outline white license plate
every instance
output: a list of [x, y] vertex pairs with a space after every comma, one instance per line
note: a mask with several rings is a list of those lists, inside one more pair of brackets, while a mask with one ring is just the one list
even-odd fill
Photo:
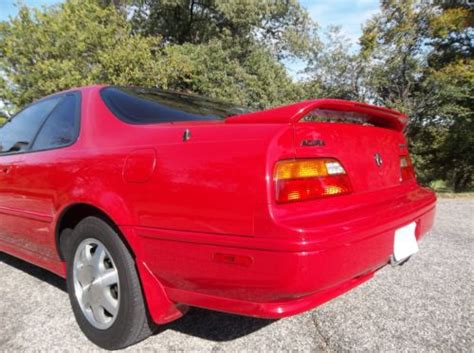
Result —
[[394, 238], [394, 251], [393, 255], [394, 259], [398, 262], [405, 259], [419, 251], [417, 240], [415, 235], [416, 223], [414, 222], [396, 230]]

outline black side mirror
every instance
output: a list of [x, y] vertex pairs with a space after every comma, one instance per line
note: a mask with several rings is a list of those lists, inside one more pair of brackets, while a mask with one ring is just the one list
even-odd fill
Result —
[[19, 141], [15, 143], [7, 152], [18, 152], [22, 150], [23, 148], [28, 146], [29, 144], [29, 142], [23, 141]]

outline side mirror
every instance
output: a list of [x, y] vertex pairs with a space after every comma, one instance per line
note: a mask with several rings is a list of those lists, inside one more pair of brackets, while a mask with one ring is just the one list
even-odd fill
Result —
[[7, 152], [18, 152], [22, 150], [23, 148], [28, 146], [29, 144], [29, 142], [23, 141], [19, 141], [15, 143]]

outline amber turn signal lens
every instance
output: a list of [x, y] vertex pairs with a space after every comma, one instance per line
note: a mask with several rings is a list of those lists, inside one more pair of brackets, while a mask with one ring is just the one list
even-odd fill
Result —
[[276, 202], [281, 203], [313, 199], [344, 194], [350, 193], [352, 190], [348, 177], [343, 167], [337, 160], [328, 158], [315, 159], [287, 160], [278, 162], [275, 167], [274, 175], [274, 179], [276, 186]]

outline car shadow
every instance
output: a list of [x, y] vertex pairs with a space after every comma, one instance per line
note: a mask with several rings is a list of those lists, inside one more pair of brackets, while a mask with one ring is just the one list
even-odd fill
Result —
[[25, 273], [49, 284], [67, 293], [66, 283], [64, 279], [48, 271], [27, 262], [14, 257], [0, 251], [0, 261]]
[[248, 335], [257, 331], [275, 322], [276, 320], [261, 319], [230, 314], [197, 308], [191, 308], [187, 314], [180, 319], [169, 324], [159, 327], [157, 334], [165, 330], [170, 329], [185, 334], [204, 339], [219, 342], [231, 341]]
[[[212, 341], [220, 342], [231, 341], [250, 334], [259, 330], [267, 326], [277, 320], [272, 320], [253, 318], [196, 308], [191, 308], [185, 316], [169, 324], [158, 326], [155, 335], [158, 335], [167, 330], [173, 330], [188, 335]], [[0, 252], [0, 263], [4, 263], [27, 274], [47, 283], [53, 286], [67, 294], [66, 283], [64, 279], [48, 271], [2, 252]]]

